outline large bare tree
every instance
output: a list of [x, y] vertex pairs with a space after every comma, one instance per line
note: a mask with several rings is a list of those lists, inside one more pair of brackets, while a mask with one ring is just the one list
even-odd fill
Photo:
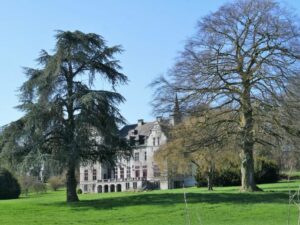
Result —
[[[219, 110], [222, 117], [226, 112], [232, 116], [228, 119], [218, 121], [218, 126], [226, 126], [228, 134], [236, 135], [240, 146], [242, 185], [241, 190], [246, 191], [253, 191], [258, 190], [254, 178], [254, 164], [253, 153], [255, 144], [267, 144], [265, 136], [276, 135], [273, 131], [273, 120], [270, 116], [272, 112], [280, 106], [278, 96], [287, 91], [287, 80], [299, 73], [299, 54], [300, 50], [299, 33], [299, 28], [294, 14], [283, 7], [277, 2], [272, 0], [238, 0], [224, 5], [215, 12], [204, 17], [197, 23], [197, 33], [187, 41], [184, 51], [180, 54], [174, 67], [169, 73], [167, 77], [161, 77], [154, 81], [153, 85], [157, 88], [153, 104], [156, 112], [168, 111], [176, 92], [180, 98], [181, 108], [187, 111], [202, 104], [209, 104], [209, 110]], [[255, 130], [261, 131], [257, 134]]]

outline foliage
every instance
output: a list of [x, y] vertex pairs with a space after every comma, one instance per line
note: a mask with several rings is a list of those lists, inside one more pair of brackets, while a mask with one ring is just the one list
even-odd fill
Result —
[[[163, 171], [167, 165], [169, 176], [176, 176], [179, 174], [190, 174], [193, 167], [197, 167], [197, 171], [201, 171], [201, 178], [208, 180], [204, 183], [208, 184], [208, 188], [212, 190], [214, 177], [219, 171], [226, 168], [230, 168], [237, 165], [239, 160], [236, 153], [236, 146], [234, 140], [229, 140], [223, 127], [219, 126], [214, 127], [214, 128], [206, 126], [206, 120], [217, 122], [214, 111], [205, 116], [195, 114], [194, 116], [187, 117], [179, 124], [169, 130], [168, 142], [159, 149], [155, 154], [155, 160]], [[226, 139], [230, 144], [224, 145]]]
[[[114, 56], [122, 51], [120, 46], [108, 47], [104, 39], [99, 35], [91, 33], [86, 34], [79, 31], [58, 31], [56, 35], [56, 44], [52, 55], [42, 49], [38, 60], [39, 68], [24, 68], [25, 73], [28, 79], [20, 88], [20, 98], [21, 104], [17, 107], [24, 112], [24, 116], [7, 127], [4, 132], [8, 139], [3, 138], [0, 144], [3, 154], [8, 158], [22, 163], [24, 169], [29, 169], [33, 166], [51, 160], [57, 160], [66, 169], [67, 201], [79, 201], [76, 192], [76, 182], [75, 171], [81, 162], [108, 161], [113, 162], [119, 155], [131, 153], [125, 140], [121, 139], [118, 134], [118, 126], [124, 124], [125, 120], [119, 112], [118, 105], [124, 102], [124, 98], [115, 90], [118, 85], [127, 83], [127, 77], [120, 72], [121, 67]], [[96, 78], [102, 78], [104, 90], [93, 89]]]
[[33, 184], [32, 189], [35, 193], [39, 194], [46, 193], [47, 191], [47, 185], [44, 183], [40, 181], [36, 180]]
[[77, 194], [82, 194], [83, 193], [82, 189], [78, 189], [77, 192]]
[[26, 195], [27, 196], [30, 191], [30, 189], [31, 191], [36, 179], [34, 177], [26, 175], [21, 175], [23, 176], [20, 176], [18, 180], [19, 180], [21, 187], [22, 194]]
[[[256, 158], [255, 169], [255, 176], [257, 183], [261, 184], [262, 183], [273, 183], [277, 182], [280, 178], [279, 173], [279, 168], [278, 164], [274, 161], [258, 157], [260, 158]], [[214, 186], [235, 186], [240, 184], [241, 180], [241, 176], [238, 164], [233, 165], [230, 167], [224, 168], [214, 173], [213, 182]], [[196, 176], [197, 186], [207, 186], [207, 179], [205, 173], [198, 169]]]
[[279, 169], [279, 167], [274, 161], [265, 159], [266, 158], [259, 158], [256, 160], [255, 171], [255, 176], [258, 183], [273, 183], [277, 182], [280, 178]]
[[49, 178], [48, 181], [49, 186], [50, 186], [53, 191], [57, 191], [59, 188], [64, 187], [65, 183], [65, 178], [62, 176], [53, 176]]
[[38, 179], [38, 177], [31, 176], [27, 175], [23, 175], [21, 176], [20, 176], [18, 180], [19, 180], [21, 186], [22, 194], [25, 194], [23, 195], [28, 196], [28, 193], [32, 192], [39, 193], [45, 193], [47, 190], [47, 185]]
[[0, 199], [14, 199], [18, 198], [21, 192], [20, 186], [17, 180], [12, 174], [12, 173], [7, 170], [8, 169], [0, 168]]

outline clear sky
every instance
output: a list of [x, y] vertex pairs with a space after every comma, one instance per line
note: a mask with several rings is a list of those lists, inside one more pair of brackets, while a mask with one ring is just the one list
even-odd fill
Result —
[[[19, 118], [23, 114], [14, 108], [18, 103], [17, 89], [26, 80], [21, 67], [36, 67], [35, 61], [41, 49], [49, 51], [54, 47], [55, 42], [54, 38], [55, 30], [78, 30], [100, 34], [108, 41], [108, 45], [121, 44], [125, 50], [123, 54], [119, 56], [124, 73], [129, 77], [130, 81], [128, 85], [117, 89], [128, 101], [120, 106], [122, 112], [129, 123], [135, 123], [137, 119], [143, 118], [147, 121], [152, 120], [150, 101], [153, 91], [146, 86], [157, 76], [165, 73], [172, 65], [179, 51], [183, 49], [184, 41], [195, 32], [195, 27], [197, 20], [209, 13], [216, 10], [227, 1], [223, 0], [120, 0], [6, 0], [0, 0], [0, 116], [0, 126], [8, 123]], [[287, 0], [286, 3], [300, 14], [300, 0]], [[97, 86], [101, 88], [101, 84]]]

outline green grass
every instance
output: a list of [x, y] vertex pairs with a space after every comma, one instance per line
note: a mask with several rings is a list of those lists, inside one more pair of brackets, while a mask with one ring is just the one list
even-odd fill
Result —
[[[95, 194], [80, 195], [80, 203], [68, 204], [65, 203], [65, 193], [63, 190], [39, 195], [32, 195], [28, 197], [23, 197], [17, 200], [4, 200], [0, 201], [0, 225], [97, 225], [175, 225], [186, 224], [186, 215], [182, 189], [178, 190], [157, 191], [138, 193], [117, 193]], [[277, 184], [259, 185], [265, 192], [253, 193], [239, 193], [237, 187], [216, 188], [214, 192], [209, 192], [204, 189], [192, 188], [186, 189], [190, 217], [192, 225], [287, 225], [288, 212], [289, 208], [288, 201], [289, 196], [288, 192], [289, 188], [296, 190], [300, 184], [300, 181], [293, 181], [289, 183], [282, 182]], [[296, 206], [292, 206], [291, 211], [291, 219], [290, 224], [297, 224], [298, 211]]]

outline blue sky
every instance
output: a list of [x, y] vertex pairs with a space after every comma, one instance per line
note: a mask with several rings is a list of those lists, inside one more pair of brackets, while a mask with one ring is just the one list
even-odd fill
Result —
[[[129, 85], [117, 89], [128, 101], [120, 106], [122, 112], [129, 123], [134, 123], [138, 119], [142, 118], [147, 121], [152, 120], [150, 101], [153, 91], [146, 86], [157, 76], [165, 73], [172, 66], [179, 51], [183, 49], [184, 41], [194, 34], [197, 20], [209, 13], [216, 10], [228, 0], [212, 0], [208, 1], [202, 0], [128, 0], [124, 1], [120, 0], [47, 0], [42, 1], [34, 0], [0, 0], [0, 25], [1, 29], [0, 40], [0, 126], [8, 123], [19, 118], [23, 114], [14, 108], [18, 103], [17, 89], [26, 80], [21, 67], [36, 67], [36, 59], [41, 49], [51, 51], [55, 43], [54, 35], [56, 30], [78, 30], [100, 34], [106, 39], [109, 45], [121, 44], [125, 50], [122, 55], [117, 56], [123, 67], [123, 72], [130, 78]], [[300, 15], [300, 1], [288, 0], [285, 2]], [[104, 88], [99, 81], [97, 88]]]

